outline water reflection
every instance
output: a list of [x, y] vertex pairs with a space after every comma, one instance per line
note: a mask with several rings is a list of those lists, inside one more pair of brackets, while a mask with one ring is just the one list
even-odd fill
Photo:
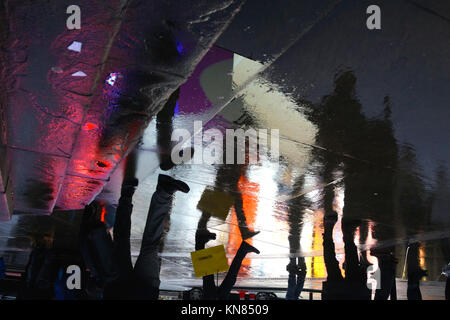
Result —
[[[383, 100], [384, 109], [381, 116], [375, 119], [369, 119], [365, 117], [355, 91], [356, 79], [352, 71], [348, 70], [336, 74], [334, 81], [334, 91], [329, 95], [324, 97], [319, 105], [315, 106], [304, 101], [310, 107], [308, 115], [311, 121], [317, 125], [318, 131], [316, 138], [318, 145], [327, 151], [314, 149], [313, 153], [316, 161], [321, 164], [319, 173], [324, 182], [334, 181], [336, 172], [342, 170], [343, 178], [339, 183], [344, 190], [344, 204], [342, 216], [342, 227], [345, 257], [344, 265], [345, 278], [338, 267], [333, 239], [333, 228], [337, 220], [338, 215], [333, 206], [335, 195], [333, 186], [327, 186], [322, 191], [322, 202], [324, 213], [324, 226], [323, 245], [325, 262], [327, 269], [327, 280], [324, 284], [324, 298], [333, 299], [340, 297], [371, 299], [366, 287], [367, 277], [366, 269], [369, 265], [377, 262], [370, 253], [363, 252], [377, 246], [372, 237], [381, 242], [399, 234], [423, 233], [423, 226], [429, 226], [431, 204], [430, 200], [431, 194], [427, 189], [416, 161], [414, 150], [410, 145], [398, 146], [392, 126], [390, 101], [387, 95]], [[381, 294], [377, 289], [376, 299], [386, 299], [391, 292], [393, 275], [392, 256], [383, 256], [379, 265], [383, 275], [382, 283], [385, 291]], [[393, 219], [396, 223], [392, 226], [395, 230], [390, 230], [384, 226], [391, 223]], [[411, 286], [418, 287], [418, 280]], [[355, 242], [360, 245], [360, 250], [355, 246]], [[364, 223], [368, 220], [376, 223]], [[415, 297], [421, 296], [416, 292]]]
[[[203, 280], [193, 278], [189, 254], [197, 245], [198, 235], [203, 232], [211, 237], [209, 245], [225, 244], [230, 266], [237, 253], [240, 268], [233, 267], [233, 274], [237, 276], [237, 284], [249, 283], [257, 287], [270, 286], [271, 282], [287, 290], [286, 299], [297, 299], [303, 289], [314, 286], [323, 290], [322, 299], [396, 299], [401, 296], [410, 299], [420, 299], [420, 280], [441, 280], [442, 267], [449, 263], [449, 222], [447, 213], [449, 189], [448, 174], [444, 163], [437, 165], [435, 180], [424, 178], [413, 144], [398, 143], [395, 137], [390, 96], [379, 97], [383, 112], [376, 118], [367, 117], [358, 98], [356, 77], [350, 69], [335, 74], [333, 90], [318, 103], [303, 100], [295, 102], [283, 96], [279, 109], [257, 106], [265, 97], [262, 91], [247, 90], [242, 98], [234, 104], [233, 114], [220, 112], [221, 121], [211, 121], [209, 125], [220, 123], [220, 129], [264, 125], [270, 130], [282, 122], [279, 162], [262, 156], [257, 164], [227, 165], [183, 165], [172, 167], [168, 160], [171, 143], [170, 136], [173, 128], [188, 123], [186, 116], [189, 105], [179, 105], [178, 91], [172, 95], [143, 138], [144, 147], [138, 148], [140, 156], [155, 153], [161, 169], [188, 183], [191, 190], [189, 195], [177, 195], [171, 206], [171, 223], [165, 226], [168, 232], [160, 249], [162, 285], [184, 283], [191, 287]], [[135, 195], [130, 250], [134, 259], [138, 254], [151, 192], [156, 188], [158, 171], [153, 161], [135, 163], [133, 156], [128, 159], [126, 171], [143, 179]], [[367, 287], [369, 266], [381, 270], [380, 288], [372, 291]], [[258, 248], [260, 254], [238, 255], [243, 239]], [[230, 55], [217, 50], [226, 59], [210, 60], [223, 66], [222, 72], [228, 72], [230, 66], [238, 67], [240, 63], [229, 63]], [[216, 105], [207, 103], [208, 113], [203, 106], [198, 110], [191, 110], [190, 119], [214, 113]], [[409, 279], [406, 287], [397, 287], [395, 277]], [[270, 87], [270, 82], [256, 80], [255, 86], [264, 85]], [[223, 81], [228, 87], [227, 92], [232, 90], [233, 82]], [[217, 233], [215, 239], [205, 231]], [[283, 121], [287, 114], [290, 121]], [[222, 273], [218, 278], [227, 279]], [[235, 84], [241, 80], [234, 77]]]
[[[419, 240], [429, 240], [421, 244], [424, 257], [431, 239], [444, 239], [442, 248], [448, 248], [448, 229], [442, 229], [430, 220], [446, 219], [434, 209], [434, 203], [443, 203], [445, 187], [432, 186], [422, 175], [412, 145], [400, 143], [395, 138], [391, 113], [392, 106], [389, 96], [379, 97], [383, 111], [377, 118], [369, 118], [363, 114], [356, 90], [357, 79], [351, 70], [345, 70], [335, 75], [334, 90], [317, 104], [305, 100], [297, 101], [295, 111], [315, 127], [315, 138], [306, 144], [303, 136], [281, 135], [284, 146], [281, 151], [280, 165], [273, 166], [267, 159], [260, 159], [259, 165], [243, 168], [235, 167], [237, 174], [220, 167], [217, 171], [203, 166], [195, 166], [195, 173], [188, 167], [177, 170], [175, 174], [197, 181], [201, 187], [212, 186], [207, 182], [213, 174], [215, 188], [242, 197], [244, 215], [240, 217], [238, 211], [231, 209], [233, 201], [217, 201], [216, 206], [231, 214], [213, 227], [227, 235], [216, 238], [217, 242], [225, 244], [231, 259], [239, 244], [239, 228], [245, 227], [255, 214], [255, 225], [261, 232], [253, 240], [258, 247], [263, 246], [261, 257], [267, 257], [272, 263], [252, 257], [239, 274], [242, 279], [286, 275], [286, 265], [299, 257], [305, 261], [308, 278], [326, 278], [324, 285], [324, 298], [375, 299], [397, 298], [394, 276], [401, 277], [405, 265], [406, 243]], [[262, 118], [269, 119], [279, 116], [273, 111], [255, 108], [264, 95], [247, 90], [242, 98], [243, 103], [240, 107], [250, 116], [248, 125], [259, 126]], [[367, 286], [367, 269], [370, 265], [382, 270], [382, 290], [371, 291]], [[445, 253], [438, 253], [434, 266], [447, 264]], [[439, 168], [440, 186], [445, 185], [445, 165]], [[205, 216], [203, 212], [198, 227], [205, 225]], [[291, 124], [285, 123], [284, 131]]]

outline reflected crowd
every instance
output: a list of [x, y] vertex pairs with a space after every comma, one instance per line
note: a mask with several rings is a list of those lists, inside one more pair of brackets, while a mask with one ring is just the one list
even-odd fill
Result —
[[[398, 145], [394, 135], [389, 96], [383, 98], [383, 114], [371, 120], [364, 115], [356, 93], [356, 78], [351, 70], [338, 72], [334, 80], [334, 90], [317, 105], [306, 101], [298, 101], [309, 119], [317, 128], [316, 143], [321, 148], [313, 148], [310, 164], [324, 184], [316, 204], [304, 194], [305, 176], [298, 177], [293, 185], [291, 198], [286, 202], [289, 231], [289, 260], [286, 266], [288, 278], [284, 296], [260, 295], [272, 299], [300, 300], [305, 290], [308, 268], [301, 244], [302, 221], [305, 210], [313, 206], [323, 209], [322, 245], [326, 276], [322, 284], [321, 296], [323, 300], [398, 300], [397, 278], [407, 278], [407, 300], [422, 300], [421, 281], [430, 276], [422, 262], [423, 241], [415, 236], [420, 232], [430, 231], [442, 222], [433, 215], [433, 208], [440, 199], [440, 192], [448, 182], [446, 166], [436, 168], [436, 184], [431, 188], [422, 176], [412, 145]], [[189, 194], [189, 185], [166, 174], [160, 174], [150, 203], [138, 258], [133, 264], [130, 243], [134, 194], [139, 182], [136, 176], [136, 153], [131, 151], [128, 157], [112, 232], [104, 220], [104, 204], [95, 200], [87, 206], [82, 214], [77, 240], [65, 246], [54, 246], [55, 230], [39, 234], [30, 234], [32, 249], [17, 294], [17, 299], [94, 300], [156, 300], [160, 298], [160, 282], [161, 259], [159, 255], [164, 245], [164, 237], [169, 227], [170, 214], [174, 199], [179, 192]], [[236, 298], [235, 287], [243, 261], [249, 253], [259, 254], [265, 249], [253, 247], [252, 238], [260, 233], [249, 226], [239, 186], [250, 168], [247, 160], [245, 164], [222, 164], [216, 166], [216, 175], [213, 187], [204, 190], [198, 205], [201, 214], [195, 233], [195, 251], [204, 250], [208, 241], [216, 239], [216, 234], [207, 229], [211, 217], [223, 219], [232, 208], [236, 215], [241, 242], [227, 273], [220, 285], [215, 283], [213, 273], [202, 277], [202, 287], [191, 290], [187, 299], [222, 300]], [[176, 90], [157, 117], [157, 123], [160, 169], [167, 172], [175, 166], [170, 157], [171, 146], [172, 119], [179, 94]], [[440, 247], [446, 260], [441, 275], [446, 282], [444, 298], [449, 299], [449, 238], [442, 238]], [[370, 220], [382, 225], [395, 225], [395, 230], [390, 232], [385, 228], [375, 229], [378, 245], [371, 247], [365, 245], [370, 232]], [[335, 231], [338, 223], [342, 231], [344, 262], [337, 259]], [[344, 191], [344, 203], [342, 212], [336, 209], [336, 191], [339, 187]], [[81, 273], [80, 284], [67, 271], [72, 266], [79, 266]], [[5, 277], [4, 263], [0, 259], [0, 279]], [[376, 278], [376, 287], [371, 287], [370, 282]], [[420, 226], [432, 226], [427, 230], [420, 230]], [[195, 150], [191, 149], [188, 153], [192, 156]], [[354, 240], [357, 232], [359, 243]]]

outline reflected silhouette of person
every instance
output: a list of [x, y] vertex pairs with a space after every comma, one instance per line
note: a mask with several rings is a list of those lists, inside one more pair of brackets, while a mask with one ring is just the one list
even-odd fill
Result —
[[427, 276], [427, 271], [420, 267], [419, 258], [419, 243], [413, 243], [408, 246], [407, 252], [407, 280], [408, 278], [407, 285], [407, 300], [422, 300], [422, 297], [420, 287], [420, 281], [422, 278]]
[[390, 297], [390, 300], [397, 300], [396, 287], [396, 267], [398, 260], [394, 257], [392, 253], [388, 248], [384, 250], [371, 250], [371, 254], [378, 259], [378, 266], [380, 273], [380, 288], [375, 290], [374, 300], [388, 300]]
[[[390, 219], [394, 210], [394, 197], [395, 175], [392, 169], [396, 167], [397, 159], [397, 144], [393, 135], [389, 97], [384, 98], [384, 114], [383, 119], [367, 120], [362, 111], [362, 106], [357, 97], [355, 89], [356, 85], [356, 78], [352, 71], [344, 71], [336, 74], [334, 81], [334, 91], [329, 95], [325, 96], [319, 106], [310, 110], [309, 119], [318, 126], [318, 131], [316, 136], [317, 142], [323, 149], [316, 149], [313, 153], [321, 165], [319, 173], [324, 183], [328, 184], [332, 182], [336, 184], [336, 174], [341, 173], [343, 177], [340, 183], [344, 188], [344, 201], [342, 227], [345, 249], [345, 284], [348, 288], [349, 298], [370, 298], [365, 282], [368, 277], [364, 269], [369, 264], [360, 258], [354, 240], [355, 231], [359, 227], [360, 238], [363, 243], [368, 235], [367, 224], [361, 222], [370, 215], [376, 215], [379, 220]], [[340, 281], [333, 255], [334, 247], [330, 231], [325, 231], [324, 236], [324, 250], [331, 274], [331, 278]], [[325, 217], [325, 225], [336, 219], [333, 209], [334, 190], [326, 186], [323, 191], [323, 202]]]
[[186, 183], [163, 174], [159, 174], [156, 190], [152, 196], [142, 239], [140, 252], [134, 267], [132, 263], [130, 240], [131, 230], [132, 198], [139, 181], [130, 174], [126, 175], [122, 186], [121, 195], [116, 213], [116, 218], [113, 231], [114, 239], [114, 257], [119, 269], [119, 277], [105, 289], [104, 299], [125, 299], [148, 300], [156, 300], [159, 296], [160, 274], [161, 261], [158, 254], [165, 226], [170, 213], [175, 192], [180, 191], [186, 194], [191, 190]]
[[323, 285], [322, 300], [335, 300], [346, 299], [344, 278], [342, 275], [336, 255], [334, 242], [333, 239], [333, 229], [337, 221], [337, 215], [325, 214], [324, 219], [323, 248], [324, 260], [327, 273], [327, 278]]
[[[246, 175], [249, 163], [249, 157], [248, 140], [245, 143], [245, 155], [243, 165], [237, 162], [238, 157], [237, 152], [239, 151], [237, 143], [234, 143], [234, 163], [230, 164], [225, 163], [216, 165], [218, 166], [214, 184], [214, 191], [226, 193], [232, 196], [233, 200], [233, 204], [238, 222], [238, 226], [242, 237], [244, 240], [252, 237], [259, 233], [258, 231], [251, 230], [248, 226], [246, 217], [244, 211], [242, 193], [238, 190], [239, 188], [238, 184], [241, 177]], [[209, 219], [214, 212], [209, 212], [204, 209], [200, 209], [202, 212], [202, 216], [200, 219], [198, 230], [201, 224], [204, 230]], [[227, 144], [226, 140], [224, 138], [224, 146]]]
[[332, 94], [324, 97], [321, 104], [312, 114], [312, 121], [318, 124], [317, 142], [327, 151], [319, 150], [314, 152], [317, 158], [321, 163], [320, 174], [325, 184], [335, 180], [335, 174], [337, 170], [343, 170], [344, 176], [343, 183], [345, 187], [344, 209], [342, 224], [343, 237], [345, 248], [345, 280], [342, 276], [335, 254], [334, 244], [332, 238], [332, 231], [337, 219], [337, 214], [332, 207], [335, 196], [334, 185], [326, 186], [322, 192], [322, 199], [324, 211], [324, 256], [327, 269], [329, 283], [345, 283], [348, 288], [350, 283], [354, 283], [356, 288], [365, 280], [361, 273], [361, 267], [357, 250], [354, 241], [354, 232], [360, 224], [360, 219], [364, 211], [360, 208], [359, 203], [366, 200], [357, 192], [360, 186], [356, 187], [359, 183], [357, 174], [362, 172], [360, 165], [349, 160], [344, 155], [361, 156], [364, 136], [365, 119], [361, 112], [362, 107], [355, 94], [356, 77], [350, 70], [336, 74], [334, 81], [334, 90]]
[[322, 296], [324, 300], [339, 300], [343, 299], [358, 300], [371, 300], [371, 295], [367, 285], [366, 265], [360, 261], [356, 246], [354, 242], [354, 232], [356, 224], [351, 222], [347, 222], [342, 224], [344, 242], [345, 260], [344, 265], [345, 277], [342, 275], [336, 255], [333, 237], [333, 229], [337, 221], [337, 214], [334, 215], [330, 214], [324, 216], [324, 225], [323, 242], [324, 258], [327, 274], [327, 279], [324, 284]]
[[101, 299], [104, 288], [111, 282], [117, 279], [118, 275], [117, 267], [114, 262], [113, 257], [113, 240], [104, 222], [100, 220], [105, 206], [100, 202], [95, 200], [85, 207], [80, 228], [79, 237], [80, 251], [86, 271], [86, 290], [88, 299]]
[[307, 200], [303, 195], [299, 196], [303, 188], [304, 182], [304, 175], [295, 180], [292, 193], [294, 197], [287, 201], [288, 211], [289, 237], [288, 235], [290, 254], [290, 261], [286, 268], [289, 274], [288, 279], [288, 285], [286, 295], [286, 300], [298, 300], [303, 289], [307, 270], [304, 257], [295, 258], [300, 252], [300, 237], [303, 213], [308, 204]]
[[358, 252], [354, 239], [355, 232], [359, 222], [359, 220], [348, 220], [344, 217], [342, 220], [342, 228], [344, 244], [345, 257], [344, 266], [346, 284], [352, 289], [349, 289], [350, 298], [354, 299], [371, 300], [371, 293], [367, 285], [367, 269], [368, 265]]
[[[220, 164], [216, 175], [214, 187], [221, 192], [231, 192], [233, 198], [233, 202], [238, 222], [238, 226], [243, 240], [236, 254], [224, 280], [219, 287], [216, 287], [213, 275], [203, 277], [203, 289], [204, 299], [211, 300], [219, 299], [223, 300], [227, 298], [234, 285], [243, 260], [249, 251], [259, 254], [258, 250], [245, 241], [260, 232], [249, 229], [243, 208], [243, 202], [242, 193], [237, 191], [240, 178], [245, 175], [248, 168], [249, 156], [248, 142], [246, 140], [243, 152], [245, 152], [244, 163], [240, 165], [237, 160], [238, 144], [234, 143], [234, 164]], [[213, 212], [209, 212], [206, 210], [201, 210], [202, 214], [199, 220], [195, 237], [195, 249], [198, 250], [204, 249], [206, 244], [210, 240], [215, 239], [215, 234], [210, 232], [207, 228], [207, 224]], [[227, 145], [225, 140], [223, 145]]]
[[[203, 283], [203, 300], [226, 300], [228, 297], [236, 281], [242, 262], [247, 254], [251, 252], [258, 254], [261, 253], [257, 249], [243, 240], [232, 262], [222, 283], [217, 287], [214, 281], [214, 275], [209, 275], [202, 277]], [[195, 251], [204, 249], [207, 242], [216, 238], [215, 234], [210, 232], [206, 229], [205, 219], [202, 219], [200, 227], [195, 234]]]
[[[175, 116], [177, 105], [180, 94], [180, 88], [179, 88], [173, 92], [162, 108], [158, 113], [156, 117], [156, 131], [157, 137], [158, 157], [161, 170], [166, 171], [171, 170], [176, 164], [172, 160], [172, 153], [174, 146], [174, 142], [172, 141], [173, 123], [173, 117]], [[194, 152], [194, 148], [190, 147], [185, 149], [179, 150], [180, 157], [183, 157], [184, 152], [188, 153], [189, 157], [193, 157]]]
[[173, 144], [171, 139], [173, 128], [173, 118], [175, 114], [177, 103], [180, 93], [180, 87], [177, 90], [173, 92], [163, 107], [158, 113], [156, 117], [157, 144], [158, 148], [158, 153], [160, 164], [161, 170], [166, 171], [171, 169], [174, 165], [171, 159], [171, 155]]
[[25, 268], [25, 272], [22, 279], [17, 298], [19, 300], [49, 300], [54, 298], [54, 287], [57, 277], [59, 265], [57, 259], [57, 255], [55, 250], [53, 247], [53, 236], [48, 234], [43, 235], [33, 234], [31, 236], [33, 248], [29, 256], [28, 262]]
[[296, 258], [290, 258], [290, 262], [286, 268], [289, 273], [288, 280], [288, 286], [286, 294], [286, 300], [298, 300], [303, 289], [307, 271], [306, 265], [304, 257], [300, 257]]

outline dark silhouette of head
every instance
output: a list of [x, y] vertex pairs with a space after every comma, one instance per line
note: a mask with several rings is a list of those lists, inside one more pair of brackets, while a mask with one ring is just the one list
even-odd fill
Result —
[[356, 78], [353, 73], [352, 71], [341, 71], [336, 74], [334, 80], [335, 88], [334, 93], [353, 95], [354, 93], [356, 82]]

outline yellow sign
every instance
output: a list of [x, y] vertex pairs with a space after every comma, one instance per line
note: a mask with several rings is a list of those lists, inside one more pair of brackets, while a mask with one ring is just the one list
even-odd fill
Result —
[[223, 245], [217, 246], [192, 252], [191, 253], [191, 257], [196, 277], [201, 277], [221, 272], [227, 271], [229, 267], [228, 264], [225, 252], [225, 249]]
[[227, 193], [222, 191], [209, 189], [205, 189], [199, 202], [197, 206], [199, 210], [207, 212], [216, 217], [222, 220], [226, 219], [230, 209], [233, 205], [234, 201], [234, 197]]

